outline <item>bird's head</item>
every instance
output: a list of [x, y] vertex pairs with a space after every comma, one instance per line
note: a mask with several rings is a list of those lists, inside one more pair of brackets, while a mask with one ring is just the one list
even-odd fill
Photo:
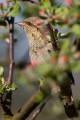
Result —
[[28, 27], [36, 27], [40, 26], [42, 22], [40, 18], [36, 17], [30, 17], [24, 20], [25, 21], [14, 23], [20, 26], [25, 30], [26, 29], [28, 29]]

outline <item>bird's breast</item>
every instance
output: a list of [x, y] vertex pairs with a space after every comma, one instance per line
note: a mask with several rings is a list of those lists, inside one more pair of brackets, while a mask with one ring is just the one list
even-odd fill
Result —
[[30, 29], [32, 30], [28, 29], [28, 31], [26, 33], [27, 36], [29, 41], [29, 46], [30, 50], [29, 48], [31, 60], [36, 60], [40, 62], [44, 61], [46, 57], [47, 58], [49, 56], [50, 56], [48, 52], [49, 51], [53, 50], [52, 49], [52, 45], [53, 44], [49, 43], [48, 39], [49, 41], [49, 35], [47, 36], [48, 35], [44, 35], [46, 34], [39, 31], [40, 30], [33, 28], [35, 29]]

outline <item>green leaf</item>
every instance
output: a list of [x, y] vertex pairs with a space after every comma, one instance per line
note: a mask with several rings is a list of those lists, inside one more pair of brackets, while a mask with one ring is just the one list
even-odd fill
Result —
[[61, 18], [66, 18], [66, 17], [69, 13], [69, 11], [67, 7], [68, 6], [60, 6], [62, 7], [57, 7], [55, 10], [55, 14], [59, 15]]
[[12, 90], [13, 91], [17, 89], [17, 87], [13, 82], [12, 87], [11, 91]]
[[71, 41], [70, 40], [66, 40], [63, 45], [62, 48], [62, 49], [66, 55], [67, 54], [69, 53], [70, 55], [70, 43]]
[[80, 26], [77, 24], [76, 24], [74, 25], [73, 25], [72, 29], [70, 30], [78, 36], [76, 37], [80, 37]]
[[16, 90], [17, 86], [13, 83], [10, 87], [6, 82], [5, 92], [6, 90], [7, 92]]
[[1, 77], [1, 83], [2, 85], [5, 84], [5, 81], [3, 77]]
[[7, 26], [7, 22], [4, 20], [0, 19], [0, 26], [5, 26], [6, 27]]
[[43, 102], [43, 100], [45, 96], [46, 95], [42, 92], [40, 92], [37, 97], [37, 102], [40, 102], [40, 104], [42, 100]]
[[74, 72], [79, 72], [80, 70], [80, 63], [78, 64], [79, 63], [75, 63], [71, 65], [71, 70]]
[[50, 65], [52, 64], [45, 64], [47, 63], [44, 64], [40, 66], [39, 67], [37, 70], [39, 74], [44, 76], [48, 75], [51, 71], [53, 66]]
[[3, 10], [7, 10], [8, 9], [8, 5], [4, 5], [3, 8]]
[[49, 0], [43, 0], [41, 3], [41, 8], [44, 9], [45, 8], [46, 9], [50, 9], [51, 5]]
[[63, 38], [68, 38], [72, 35], [71, 34], [70, 32], [66, 33], [62, 33], [60, 34], [60, 38], [65, 39]]
[[21, 11], [21, 8], [19, 2], [16, 2], [16, 3], [13, 7], [8, 15], [9, 16], [10, 16], [14, 17], [19, 15]]
[[0, 87], [0, 93], [4, 93], [5, 91], [6, 83], [4, 84]]
[[3, 76], [4, 72], [4, 70], [2, 66], [0, 66], [0, 76]]

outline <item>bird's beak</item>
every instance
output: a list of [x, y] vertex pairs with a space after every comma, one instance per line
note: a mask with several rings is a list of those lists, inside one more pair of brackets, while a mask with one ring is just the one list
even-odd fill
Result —
[[16, 22], [18, 23], [14, 23], [20, 26], [22, 26], [22, 22]]

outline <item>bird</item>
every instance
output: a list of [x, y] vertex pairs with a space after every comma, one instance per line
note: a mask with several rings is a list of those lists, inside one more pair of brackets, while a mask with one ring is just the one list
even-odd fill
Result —
[[[29, 52], [31, 60], [35, 60], [39, 62], [40, 63], [44, 61], [45, 61], [46, 58], [50, 57], [50, 53], [54, 50], [54, 40], [53, 40], [52, 39], [51, 32], [54, 32], [55, 28], [54, 30], [50, 24], [44, 24], [43, 20], [41, 18], [34, 16], [24, 19], [22, 22], [18, 22], [15, 24], [17, 24], [24, 30], [27, 37], [28, 37], [29, 43], [30, 49], [29, 47]], [[67, 77], [68, 80], [66, 84], [61, 86], [60, 85], [61, 93], [61, 97], [64, 103], [65, 113], [66, 111], [67, 116], [71, 118], [73, 117], [77, 117], [78, 115], [77, 111], [76, 110], [72, 94], [71, 84], [73, 83], [74, 85], [74, 79], [71, 71], [67, 71], [66, 74], [67, 72], [68, 79]], [[58, 51], [59, 49], [60, 51], [57, 41], [55, 41], [55, 43]], [[53, 38], [54, 39], [54, 36]], [[71, 111], [73, 112], [70, 112]]]
[[39, 62], [40, 62], [44, 61], [44, 58], [47, 54], [48, 57], [49, 54], [48, 53], [53, 50], [53, 48], [51, 43], [49, 43], [50, 32], [48, 31], [48, 27], [45, 25], [36, 25], [36, 21], [40, 20], [39, 18], [35, 17], [30, 17], [26, 19], [22, 22], [16, 23], [21, 26], [25, 32], [27, 37], [29, 38], [29, 44], [30, 48], [29, 51], [31, 60], [35, 61], [33, 60], [35, 60]]

